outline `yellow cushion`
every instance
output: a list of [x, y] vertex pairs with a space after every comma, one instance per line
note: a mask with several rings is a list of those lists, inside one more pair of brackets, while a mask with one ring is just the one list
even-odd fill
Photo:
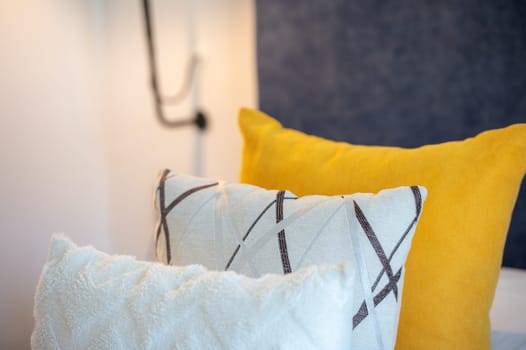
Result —
[[280, 123], [265, 114], [254, 110], [242, 109], [238, 118], [244, 139], [241, 181], [272, 189], [286, 188], [299, 195], [316, 194], [334, 195], [361, 192], [377, 192], [384, 188], [418, 184], [427, 187], [429, 196], [408, 258], [401, 315], [396, 348], [400, 350], [413, 349], [490, 349], [490, 326], [489, 313], [499, 273], [505, 239], [512, 211], [526, 167], [526, 124], [519, 124], [482, 133], [475, 137], [464, 140], [409, 149], [393, 147], [365, 146], [331, 141], [282, 127]]

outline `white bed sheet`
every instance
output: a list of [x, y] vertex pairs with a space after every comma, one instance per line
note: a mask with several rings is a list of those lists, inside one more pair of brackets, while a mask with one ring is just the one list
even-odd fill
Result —
[[502, 268], [501, 271], [493, 305], [490, 314], [492, 329], [492, 348], [495, 350], [516, 350], [514, 349], [526, 350], [526, 270], [522, 270], [510, 268]]

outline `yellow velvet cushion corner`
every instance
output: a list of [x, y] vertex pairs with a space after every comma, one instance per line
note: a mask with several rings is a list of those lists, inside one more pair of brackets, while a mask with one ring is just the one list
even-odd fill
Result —
[[280, 123], [263, 113], [248, 109], [241, 109], [239, 123], [244, 139], [241, 178], [243, 182], [274, 189], [286, 188], [299, 195], [316, 194], [334, 195], [361, 192], [377, 192], [382, 189], [406, 185], [421, 185], [427, 187], [429, 194], [408, 260], [397, 342], [397, 350], [418, 349], [490, 349], [490, 325], [489, 314], [499, 273], [505, 239], [515, 201], [526, 169], [526, 124], [517, 124], [505, 128], [488, 131], [469, 139], [409, 149], [393, 147], [363, 146], [331, 141], [282, 127]]

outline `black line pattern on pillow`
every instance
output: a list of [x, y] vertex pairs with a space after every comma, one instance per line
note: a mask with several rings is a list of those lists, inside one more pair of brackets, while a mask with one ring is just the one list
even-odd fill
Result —
[[192, 194], [199, 191], [218, 185], [218, 182], [213, 183], [195, 187], [188, 190], [184, 192], [177, 197], [166, 207], [165, 204], [165, 184], [167, 176], [170, 172], [168, 169], [165, 169], [162, 174], [158, 185], [160, 213], [160, 223], [157, 231], [156, 240], [156, 244], [157, 246], [161, 228], [161, 226], [164, 232], [166, 248], [167, 259], [167, 263], [170, 264], [171, 258], [170, 235], [167, 222], [167, 216], [175, 207], [178, 204]]
[[[411, 187], [415, 202], [416, 213], [414, 218], [397, 243], [387, 259], [385, 252], [370, 224], [358, 204], [354, 200], [355, 215], [362, 228], [378, 257], [383, 267], [370, 290], [374, 292], [383, 274], [387, 273], [389, 281], [373, 298], [375, 307], [392, 291], [395, 298], [398, 302], [398, 291], [397, 284], [401, 276], [402, 267], [393, 275], [390, 263], [394, 255], [411, 230], [418, 220], [421, 212], [422, 204], [422, 199], [420, 191], [416, 185]], [[364, 300], [356, 314], [353, 317], [353, 329], [357, 327], [368, 315], [367, 305]]]
[[[245, 242], [249, 235], [252, 231], [256, 225], [268, 210], [275, 204], [276, 204], [276, 199], [272, 201], [260, 212], [260, 213], [250, 226], [246, 233], [245, 234], [242, 239], [243, 242]], [[228, 262], [226, 265], [225, 270], [226, 271], [230, 268], [239, 251], [241, 247], [240, 244], [238, 244]], [[285, 197], [282, 199], [287, 200], [295, 200], [298, 198], [296, 197]]]
[[[285, 233], [285, 229], [282, 229], [278, 234], [278, 238], [280, 250], [280, 255], [284, 274], [287, 274], [291, 272], [291, 267], [289, 258], [288, 253]], [[276, 223], [280, 223], [283, 219], [283, 208], [285, 191], [278, 191], [276, 198]]]
[[374, 231], [369, 222], [365, 216], [359, 205], [354, 201], [353, 202], [355, 211], [355, 215], [375, 252], [379, 260], [383, 267], [383, 271], [386, 272], [389, 280], [388, 284], [394, 295], [396, 300], [398, 297], [398, 290], [394, 277], [390, 263], [388, 260], [383, 248]]

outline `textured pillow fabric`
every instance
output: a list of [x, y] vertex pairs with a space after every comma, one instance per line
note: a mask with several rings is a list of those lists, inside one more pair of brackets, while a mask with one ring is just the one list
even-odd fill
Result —
[[244, 144], [241, 181], [269, 188], [288, 188], [299, 195], [363, 192], [374, 192], [380, 189], [417, 183], [426, 187], [431, 193], [417, 231], [407, 263], [407, 273], [396, 349], [488, 349], [490, 345], [490, 328], [489, 313], [498, 277], [504, 242], [512, 211], [526, 167], [526, 123], [482, 133], [474, 138], [412, 149], [355, 145], [327, 140], [284, 128], [274, 119], [258, 111], [242, 109], [239, 118]]
[[[265, 190], [258, 187], [190, 176], [177, 175], [166, 170], [162, 174], [158, 188], [158, 205], [161, 218], [156, 237], [158, 258], [165, 262], [178, 265], [199, 263], [216, 270], [233, 270], [255, 278], [266, 273], [289, 273], [310, 265], [349, 261], [360, 277], [353, 282], [353, 298], [349, 300], [352, 313], [348, 326], [353, 338], [353, 349], [393, 349], [395, 340], [402, 292], [405, 261], [426, 194], [426, 189], [416, 186], [385, 190], [375, 194], [357, 194], [346, 196], [309, 196], [298, 198], [289, 191]], [[373, 310], [371, 318], [368, 310]]]
[[32, 349], [165, 349], [192, 350], [220, 349], [231, 350], [262, 349], [325, 349], [346, 350], [354, 348], [347, 325], [350, 321], [350, 312], [347, 300], [353, 297], [352, 286], [357, 275], [345, 264], [313, 266], [285, 276], [267, 275], [255, 280], [232, 272], [210, 272], [201, 266], [173, 267], [158, 263], [140, 262], [129, 256], [109, 256], [90, 247], [78, 247], [66, 239], [56, 236], [52, 241], [50, 254], [41, 276], [35, 298], [35, 328], [31, 338]]

